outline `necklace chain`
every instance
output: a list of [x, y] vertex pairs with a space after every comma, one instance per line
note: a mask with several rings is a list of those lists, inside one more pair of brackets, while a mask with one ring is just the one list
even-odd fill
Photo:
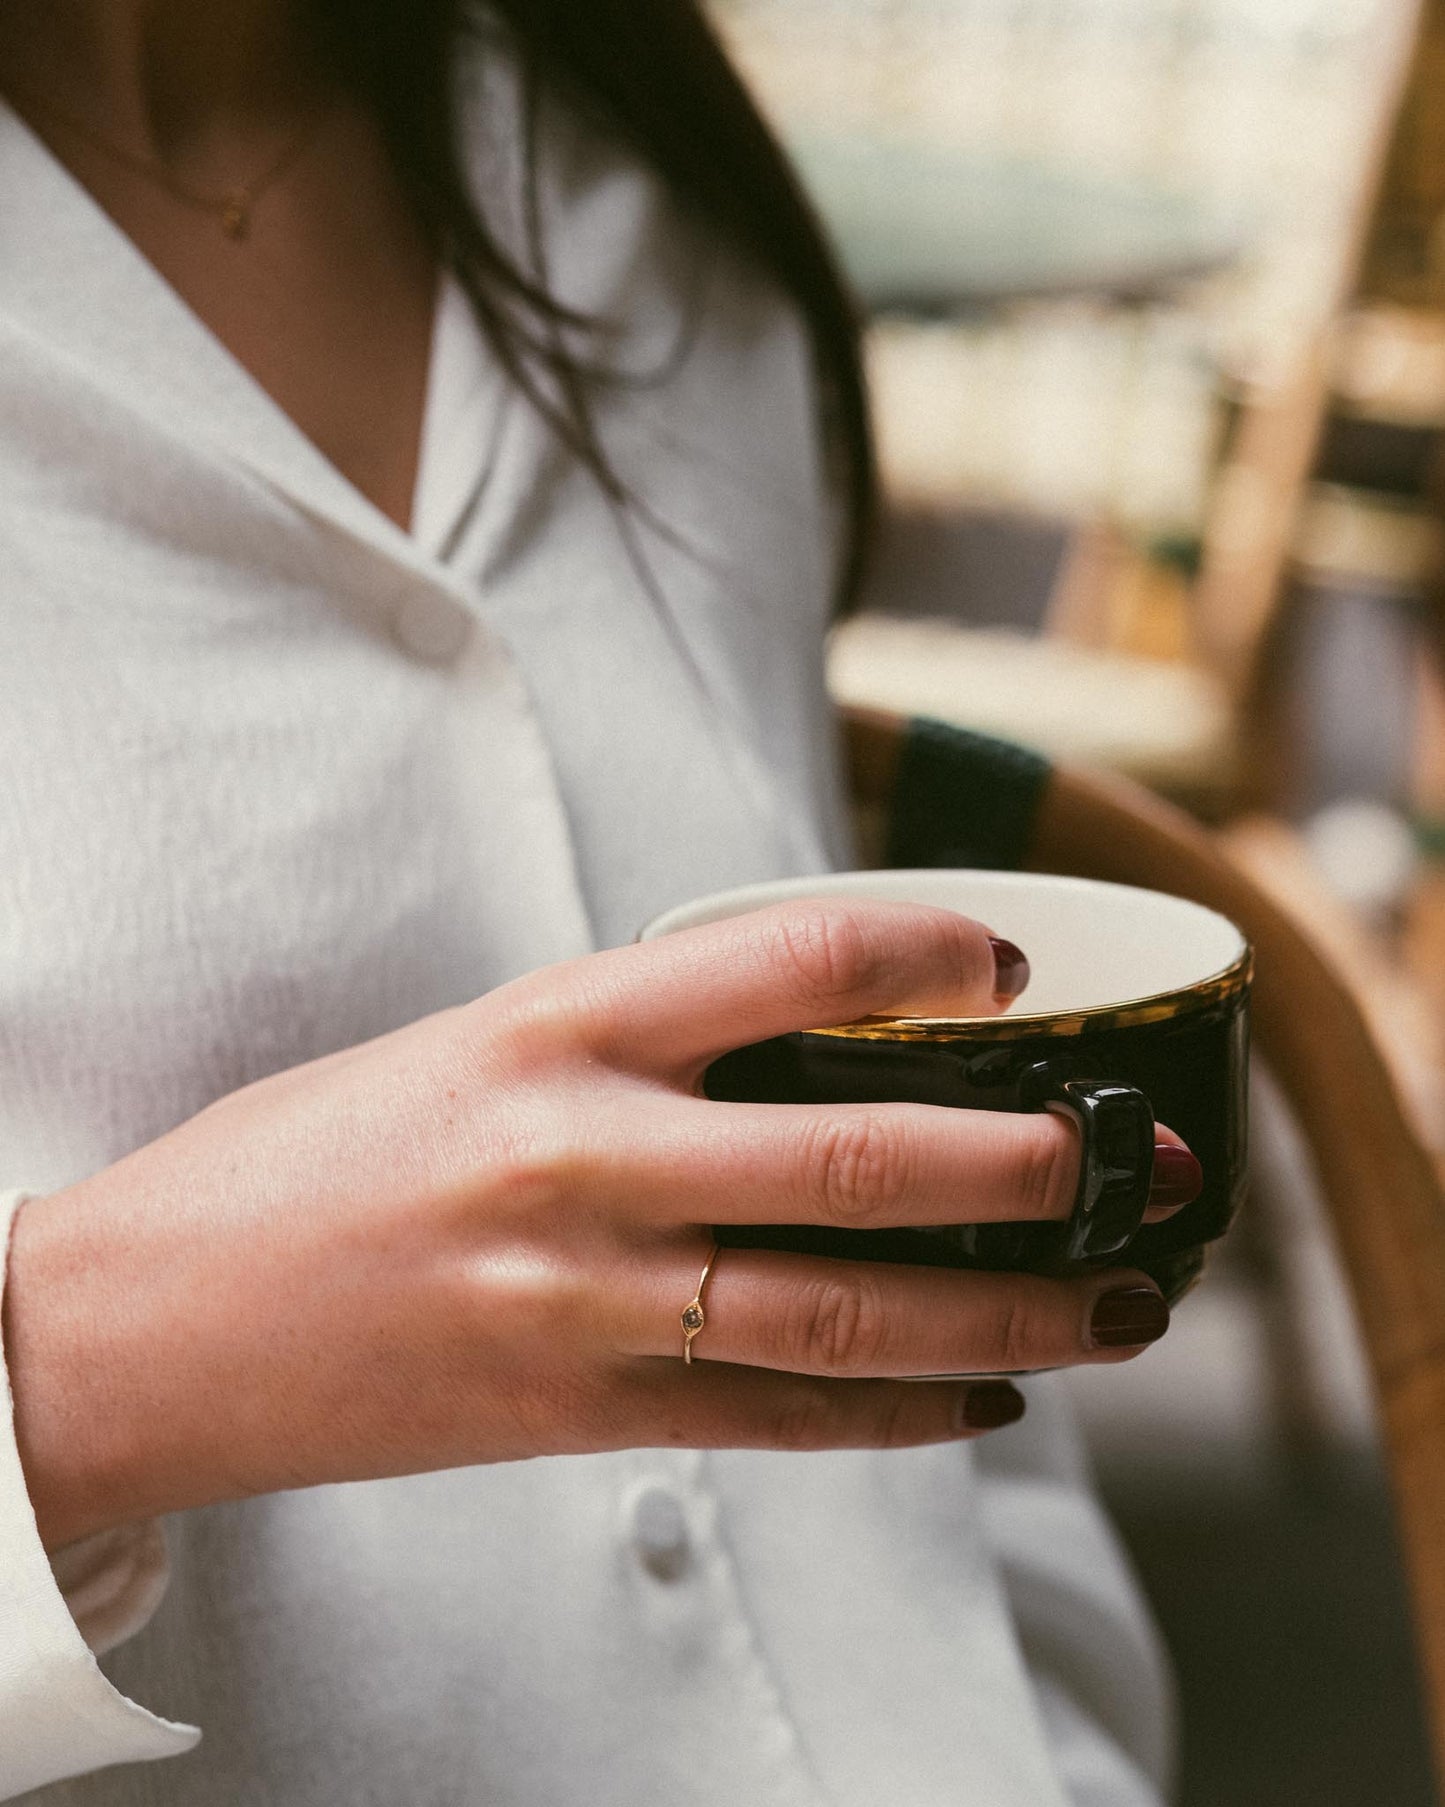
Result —
[[319, 129], [319, 121], [310, 121], [288, 140], [276, 157], [256, 177], [218, 192], [204, 192], [179, 181], [162, 163], [114, 143], [81, 119], [40, 96], [26, 96], [35, 110], [48, 116], [122, 168], [155, 184], [181, 203], [218, 219], [225, 236], [239, 243], [249, 236], [255, 207], [301, 156]]

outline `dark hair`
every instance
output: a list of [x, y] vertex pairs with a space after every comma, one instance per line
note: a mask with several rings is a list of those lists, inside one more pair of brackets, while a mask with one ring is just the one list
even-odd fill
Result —
[[462, 282], [489, 340], [512, 376], [614, 498], [625, 499], [592, 427], [587, 401], [588, 371], [575, 349], [578, 320], [506, 252], [473, 201], [453, 119], [453, 69], [462, 35], [492, 20], [501, 24], [517, 48], [528, 94], [557, 94], [655, 170], [672, 194], [797, 305], [811, 336], [831, 475], [846, 509], [839, 600], [850, 600], [857, 585], [873, 509], [875, 473], [859, 353], [858, 317], [815, 215], [781, 149], [732, 67], [697, 0], [309, 0], [330, 54], [362, 92], [381, 124], [400, 180], [425, 231]]

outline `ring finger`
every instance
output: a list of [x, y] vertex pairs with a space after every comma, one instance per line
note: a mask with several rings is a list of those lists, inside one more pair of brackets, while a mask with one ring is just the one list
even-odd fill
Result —
[[[717, 1253], [702, 1299], [703, 1323], [693, 1339], [694, 1358], [821, 1376], [857, 1378], [1010, 1373], [1120, 1359], [1159, 1339], [1169, 1323], [1168, 1308], [1154, 1284], [1136, 1270], [1111, 1269], [1069, 1279], [840, 1260], [727, 1246]], [[682, 1310], [696, 1290], [702, 1265], [695, 1250], [648, 1261], [630, 1342], [635, 1355], [683, 1354]]]

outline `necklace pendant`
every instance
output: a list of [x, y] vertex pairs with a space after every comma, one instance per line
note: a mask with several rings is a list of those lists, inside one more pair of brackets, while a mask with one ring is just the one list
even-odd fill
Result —
[[220, 219], [223, 232], [234, 241], [242, 241], [250, 235], [250, 198], [242, 191], [237, 191], [227, 198], [221, 212]]

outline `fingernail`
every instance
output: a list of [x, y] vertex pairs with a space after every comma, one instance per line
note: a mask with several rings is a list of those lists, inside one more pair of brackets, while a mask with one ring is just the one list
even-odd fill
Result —
[[995, 968], [994, 996], [996, 1001], [1005, 1002], [1017, 997], [1027, 986], [1030, 976], [1030, 966], [1027, 958], [1016, 945], [1000, 937], [990, 936], [989, 941], [994, 954]]
[[1153, 1167], [1148, 1202], [1151, 1208], [1175, 1208], [1191, 1202], [1201, 1193], [1204, 1179], [1202, 1167], [1193, 1153], [1188, 1148], [1157, 1140], [1154, 1149]]
[[955, 1404], [954, 1415], [955, 1427], [960, 1430], [984, 1430], [1000, 1428], [1019, 1420], [1025, 1413], [1025, 1399], [1018, 1389], [1006, 1381], [989, 1381], [973, 1385], [964, 1390]]
[[1168, 1305], [1158, 1292], [1145, 1285], [1107, 1291], [1096, 1300], [1090, 1320], [1090, 1336], [1093, 1346], [1103, 1348], [1142, 1346], [1157, 1341], [1168, 1329], [1170, 1318]]

